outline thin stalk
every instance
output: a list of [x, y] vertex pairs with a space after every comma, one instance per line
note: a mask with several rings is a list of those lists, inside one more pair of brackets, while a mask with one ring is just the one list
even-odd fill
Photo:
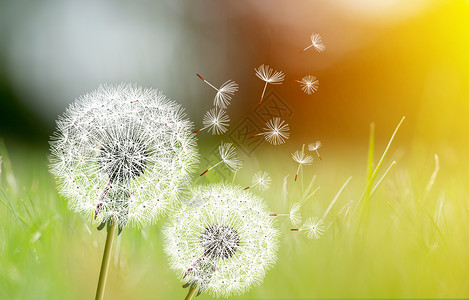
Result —
[[186, 297], [185, 296], [185, 300], [191, 300], [194, 295], [197, 291], [199, 287], [199, 283], [198, 283], [194, 285], [190, 288], [190, 289]]
[[261, 97], [259, 105], [261, 105], [261, 104], [263, 100], [263, 99], [266, 89], [268, 82], [266, 81], [263, 91]]
[[332, 207], [335, 203], [339, 197], [340, 195], [347, 185], [352, 178], [353, 177], [349, 177], [343, 185], [332, 201], [322, 217], [322, 219], [323, 221], [328, 214]]
[[365, 202], [362, 209], [363, 214], [366, 210], [369, 203], [370, 198], [371, 188], [376, 177], [381, 167], [383, 161], [386, 156], [389, 149], [396, 134], [398, 130], [405, 118], [405, 115], [400, 121], [396, 127], [388, 143], [386, 148], [381, 157], [367, 184], [365, 190], [362, 195], [357, 204], [352, 215], [355, 214], [356, 211], [359, 206], [361, 202], [364, 198]]
[[111, 224], [107, 234], [105, 246], [103, 256], [98, 283], [96, 295], [96, 300], [102, 300], [104, 296], [105, 287], [106, 283], [109, 266], [111, 256], [111, 252], [116, 230], [116, 220], [110, 220]]
[[384, 174], [376, 184], [372, 190], [371, 189], [370, 197], [372, 197], [377, 189], [380, 185], [391, 169], [396, 163], [396, 161], [393, 161]]

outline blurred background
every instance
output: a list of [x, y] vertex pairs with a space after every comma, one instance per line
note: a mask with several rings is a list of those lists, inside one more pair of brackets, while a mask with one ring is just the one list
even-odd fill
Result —
[[[455, 229], [467, 223], [467, 181], [469, 134], [469, 1], [419, 0], [337, 0], [323, 1], [309, 0], [287, 1], [270, 0], [198, 1], [112, 1], [2, 0], [0, 4], [0, 137], [4, 139], [12, 161], [27, 178], [36, 172], [47, 179], [49, 205], [67, 211], [63, 199], [58, 200], [47, 171], [48, 140], [54, 129], [55, 121], [76, 98], [97, 88], [99, 84], [129, 82], [161, 90], [164, 94], [182, 105], [197, 128], [201, 127], [203, 114], [212, 107], [214, 91], [197, 77], [196, 72], [218, 87], [230, 78], [240, 85], [228, 111], [233, 124], [226, 137], [213, 137], [206, 134], [199, 134], [199, 147], [203, 158], [224, 138], [241, 147], [241, 156], [246, 162], [246, 172], [267, 169], [280, 189], [287, 165], [292, 179], [296, 167], [288, 156], [303, 144], [321, 140], [324, 160], [315, 170], [323, 185], [322, 190], [330, 199], [349, 175], [357, 176], [355, 190], [346, 196], [342, 203], [358, 198], [364, 181], [370, 122], [376, 124], [376, 156], [380, 155], [401, 117], [407, 116], [397, 136], [391, 156], [402, 169], [386, 188], [410, 195], [394, 186], [399, 183], [410, 184], [408, 176], [419, 179], [422, 174], [429, 178], [434, 168], [433, 153], [438, 153], [441, 165], [439, 176], [444, 180], [434, 203], [437, 207], [442, 194], [458, 200], [452, 211], [463, 214], [464, 223], [453, 223]], [[316, 280], [314, 289], [304, 286], [311, 275], [300, 259], [291, 261], [294, 242], [288, 240], [285, 254], [290, 260], [283, 261], [266, 283], [245, 297], [269, 298], [349, 296], [368, 297], [468, 297], [469, 282], [451, 277], [447, 265], [458, 268], [458, 264], [448, 264], [444, 254], [435, 266], [438, 276], [414, 269], [429, 265], [426, 259], [418, 258], [415, 265], [392, 267], [395, 259], [387, 262], [392, 271], [379, 273], [383, 265], [371, 264], [360, 269], [365, 278], [391, 278], [387, 286], [377, 282], [362, 289], [352, 287], [365, 281], [353, 281], [347, 286], [347, 278], [359, 265], [349, 262], [349, 273], [339, 269], [326, 274], [320, 272], [334, 265], [333, 257], [317, 266], [314, 279], [324, 276], [328, 283]], [[287, 144], [276, 147], [263, 143], [246, 145], [236, 131], [248, 122], [252, 128], [262, 128], [267, 118], [258, 106], [264, 83], [255, 76], [254, 68], [266, 64], [285, 73], [284, 84], [267, 86], [266, 106], [279, 104], [291, 129], [291, 138]], [[3, 279], [10, 292], [5, 297], [9, 299], [21, 299], [21, 267], [8, 271]], [[87, 250], [87, 242], [96, 242], [95, 254], [79, 255], [83, 261], [66, 262], [70, 271], [83, 264], [90, 255], [99, 262], [103, 240], [101, 236], [73, 242]], [[293, 80], [310, 74], [317, 77], [320, 83], [318, 92], [307, 96]], [[88, 296], [93, 293], [96, 271], [93, 264], [88, 272], [75, 271], [71, 276], [86, 286]], [[70, 291], [78, 300], [81, 289], [64, 280], [54, 295], [50, 284], [41, 292], [52, 297]], [[310, 49], [300, 54], [300, 50], [309, 45], [312, 32], [321, 34], [327, 50], [320, 52]], [[302, 269], [302, 280], [285, 282], [281, 270], [290, 276], [294, 267]], [[135, 278], [124, 290], [133, 291], [142, 298], [151, 299], [152, 291], [136, 292], [138, 284]], [[157, 287], [181, 294], [175, 277], [169, 282], [165, 281]], [[170, 278], [176, 276], [164, 267], [165, 257], [158, 251], [159, 272]], [[154, 282], [147, 268], [139, 278], [141, 284], [151, 288]], [[332, 242], [326, 240], [316, 251], [327, 256]], [[460, 231], [454, 245], [466, 247], [456, 242], [469, 237], [466, 231]], [[85, 232], [81, 220], [70, 211], [66, 218], [75, 218], [78, 225]], [[468, 255], [458, 252], [457, 260], [467, 264]], [[35, 179], [27, 179], [28, 192], [38, 183]], [[409, 248], [403, 246], [402, 259], [407, 262]], [[459, 268], [455, 274], [467, 279], [467, 271]], [[110, 299], [132, 296], [115, 292]], [[276, 162], [279, 154], [285, 155], [285, 164]], [[297, 250], [312, 259], [310, 249]], [[309, 208], [327, 207], [328, 201]], [[9, 181], [12, 199], [17, 194]], [[333, 280], [346, 284], [337, 289]], [[143, 240], [144, 232], [133, 232]], [[428, 279], [419, 285], [418, 276]], [[117, 279], [109, 284], [118, 288]], [[413, 218], [409, 216], [407, 225], [411, 226]], [[42, 274], [38, 265], [34, 274]], [[19, 237], [9, 235], [10, 242]], [[355, 256], [344, 256], [342, 262]], [[30, 283], [37, 288], [43, 283]], [[17, 246], [10, 245], [13, 254]]]

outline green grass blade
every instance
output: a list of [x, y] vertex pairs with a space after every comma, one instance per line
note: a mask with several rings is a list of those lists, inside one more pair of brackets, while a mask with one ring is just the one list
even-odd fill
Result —
[[384, 175], [380, 178], [372, 190], [370, 194], [370, 197], [372, 197], [376, 191], [377, 189], [380, 185], [391, 169], [396, 163], [396, 161], [393, 161], [386, 171], [385, 171]]
[[375, 128], [375, 124], [373, 123], [370, 124], [369, 144], [368, 153], [367, 172], [367, 182], [370, 182], [372, 176], [373, 170], [374, 149], [374, 144]]
[[353, 177], [349, 177], [342, 186], [341, 188], [336, 195], [330, 204], [326, 211], [322, 217], [323, 220], [328, 214], [332, 207], [335, 203], [339, 197], [340, 195], [347, 185], [352, 178]]

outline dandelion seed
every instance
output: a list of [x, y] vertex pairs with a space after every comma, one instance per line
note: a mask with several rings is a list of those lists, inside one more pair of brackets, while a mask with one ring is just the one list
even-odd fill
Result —
[[297, 170], [295, 177], [295, 181], [297, 180], [298, 174], [300, 170], [301, 166], [306, 165], [311, 165], [313, 161], [313, 157], [309, 155], [305, 155], [303, 151], [297, 150], [296, 152], [292, 154], [292, 159], [299, 164]]
[[120, 230], [129, 223], [139, 226], [156, 221], [158, 217], [173, 207], [181, 190], [188, 182], [198, 159], [194, 137], [191, 133], [192, 123], [187, 120], [180, 106], [166, 98], [161, 92], [128, 84], [100, 86], [97, 90], [77, 99], [57, 121], [57, 128], [51, 139], [51, 162], [50, 169], [57, 179], [59, 192], [68, 199], [70, 208], [88, 219], [94, 218], [101, 223], [116, 219]]
[[265, 82], [264, 88], [261, 97], [259, 105], [261, 105], [266, 89], [268, 83], [273, 84], [280, 84], [283, 82], [284, 78], [284, 73], [280, 71], [276, 71], [270, 68], [269, 66], [262, 65], [255, 69], [256, 73], [256, 76]]
[[253, 175], [252, 182], [251, 186], [244, 188], [246, 190], [252, 188], [256, 188], [260, 190], [260, 191], [264, 191], [270, 188], [271, 180], [270, 174], [264, 171], [259, 171]]
[[311, 75], [307, 75], [302, 78], [301, 81], [294, 79], [293, 80], [301, 84], [300, 85], [300, 86], [304, 93], [310, 95], [318, 90], [319, 84], [319, 82], [316, 77]]
[[219, 165], [219, 164], [224, 163], [231, 171], [235, 172], [241, 169], [242, 163], [239, 159], [235, 148], [232, 144], [233, 143], [223, 143], [223, 141], [219, 147], [219, 152], [221, 159], [220, 161], [203, 172], [203, 173], [199, 175], [202, 176], [212, 169]]
[[322, 41], [322, 37], [318, 34], [312, 34], [311, 37], [311, 42], [313, 43], [299, 52], [300, 54], [310, 48], [313, 47], [319, 52], [324, 51], [326, 48], [323, 42]]
[[[186, 284], [184, 286], [194, 286], [199, 285], [199, 293], [206, 292], [215, 297], [225, 297], [242, 294], [252, 287], [260, 284], [263, 280], [267, 271], [273, 266], [276, 260], [279, 241], [279, 233], [275, 220], [269, 217], [266, 206], [261, 198], [248, 191], [244, 191], [238, 186], [226, 184], [212, 184], [195, 188], [183, 206], [171, 216], [167, 226], [164, 230], [165, 251], [169, 259], [170, 266]], [[198, 205], [193, 205], [193, 197], [197, 198]]]
[[319, 141], [317, 141], [308, 145], [308, 150], [312, 152], [315, 151], [317, 154], [319, 159], [322, 160], [322, 158], [319, 153], [318, 150], [322, 145], [323, 144]]
[[285, 140], [289, 138], [290, 133], [289, 132], [289, 125], [285, 121], [278, 117], [272, 119], [266, 123], [267, 128], [263, 128], [264, 132], [256, 134], [250, 136], [250, 138], [263, 135], [265, 136], [265, 140], [271, 144], [276, 145], [285, 143]]
[[291, 231], [304, 231], [308, 238], [313, 239], [319, 239], [322, 235], [325, 229], [325, 227], [324, 222], [316, 217], [312, 218], [310, 218], [306, 220], [302, 227], [298, 229], [291, 229]]
[[238, 85], [235, 81], [229, 80], [224, 83], [219, 89], [217, 88], [198, 74], [196, 74], [197, 76], [211, 87], [217, 91], [213, 104], [218, 108], [226, 109], [228, 105], [229, 105], [232, 98], [232, 96], [237, 90], [238, 92]]
[[226, 132], [229, 125], [230, 119], [226, 112], [222, 109], [213, 108], [206, 112], [203, 119], [203, 123], [204, 127], [200, 129], [193, 132], [193, 133], [197, 133], [203, 130], [207, 129], [214, 135], [218, 135], [222, 134]]
[[302, 220], [301, 211], [301, 204], [300, 202], [296, 202], [291, 204], [289, 213], [285, 214], [276, 214], [278, 213], [271, 214], [268, 216], [279, 217], [289, 217], [291, 224], [298, 227]]

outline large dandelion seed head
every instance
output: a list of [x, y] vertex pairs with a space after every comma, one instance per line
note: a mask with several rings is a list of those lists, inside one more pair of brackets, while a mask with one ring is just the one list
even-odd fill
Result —
[[187, 184], [198, 160], [195, 138], [191, 133], [192, 123], [187, 120], [180, 106], [166, 98], [160, 91], [127, 84], [103, 85], [96, 90], [77, 99], [57, 121], [57, 128], [50, 141], [51, 155], [51, 171], [57, 179], [59, 192], [68, 199], [70, 208], [91, 220], [96, 215], [97, 222], [105, 222], [112, 218], [117, 218], [120, 230], [129, 223], [139, 226], [156, 221], [158, 217], [172, 208], [180, 194]]
[[215, 297], [237, 295], [242, 294], [250, 288], [261, 283], [266, 273], [275, 263], [279, 241], [279, 233], [274, 218], [269, 217], [269, 212], [261, 198], [248, 191], [244, 191], [238, 186], [223, 184], [214, 184], [197, 187], [183, 206], [170, 218], [168, 226], [164, 229], [165, 245], [165, 251], [169, 258], [171, 268], [175, 270], [183, 281], [190, 283], [200, 283], [200, 291], [206, 291]]

